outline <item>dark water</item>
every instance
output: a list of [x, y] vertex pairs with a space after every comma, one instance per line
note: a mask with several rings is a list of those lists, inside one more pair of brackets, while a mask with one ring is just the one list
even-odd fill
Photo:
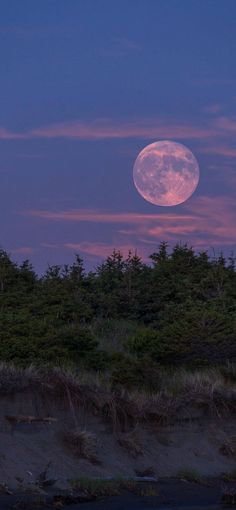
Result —
[[[143, 510], [155, 510], [153, 509], [162, 510], [222, 510], [222, 506], [220, 504], [214, 505], [207, 505], [203, 504], [197, 506], [190, 504], [178, 506], [172, 505], [161, 505], [158, 501], [151, 497], [148, 501], [146, 498], [138, 498], [130, 496], [132, 497], [114, 497], [111, 499], [102, 500], [92, 503], [87, 503], [67, 505], [61, 508], [68, 510]], [[56, 507], [52, 505], [45, 505], [40, 506], [33, 501], [30, 502], [28, 498], [9, 498], [0, 496], [0, 510], [9, 510], [15, 508], [24, 508], [28, 510], [52, 509]]]
[[[118, 496], [114, 496], [92, 502], [86, 502], [67, 505], [62, 507], [64, 510], [151, 510], [155, 509], [160, 510], [222, 510], [221, 500], [223, 492], [227, 489], [231, 489], [236, 490], [236, 484], [225, 484], [220, 480], [215, 479], [210, 481], [205, 485], [194, 483], [181, 481], [176, 479], [160, 479], [154, 484], [155, 491], [155, 495], [148, 495], [142, 496], [128, 492], [126, 492]], [[36, 503], [37, 496], [31, 494], [21, 493], [9, 495], [0, 493], [0, 510], [9, 510], [15, 508], [25, 508], [26, 510], [55, 509], [55, 505], [52, 504], [53, 498], [63, 494], [64, 496], [69, 493], [55, 489], [47, 494], [44, 503], [40, 506]], [[142, 488], [146, 486], [146, 489], [148, 484], [142, 484]]]

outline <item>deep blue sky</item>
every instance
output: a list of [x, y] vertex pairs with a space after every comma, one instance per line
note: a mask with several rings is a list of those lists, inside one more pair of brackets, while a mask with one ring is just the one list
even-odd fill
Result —
[[[19, 262], [28, 256], [40, 272], [49, 263], [72, 262], [74, 252], [80, 252], [89, 268], [115, 247], [127, 250], [129, 246], [145, 256], [154, 250], [161, 240], [188, 242], [196, 247], [229, 251], [236, 248], [236, 211], [235, 202], [236, 180], [236, 2], [232, 0], [5, 0], [1, 3], [0, 34], [0, 188], [1, 197], [0, 236], [1, 245]], [[178, 140], [192, 150], [199, 161], [201, 177], [197, 191], [184, 205], [165, 208], [148, 204], [137, 193], [132, 182], [132, 167], [139, 151], [147, 144], [160, 139]]]

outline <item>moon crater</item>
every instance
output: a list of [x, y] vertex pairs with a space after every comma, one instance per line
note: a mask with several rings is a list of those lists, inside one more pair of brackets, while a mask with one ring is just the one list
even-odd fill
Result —
[[190, 150], [183, 145], [172, 141], [160, 141], [148, 145], [140, 152], [135, 162], [133, 172], [134, 183], [138, 191], [144, 199], [153, 204], [163, 206], [171, 206], [180, 204], [186, 201], [194, 192], [199, 182], [199, 168], [197, 160]]

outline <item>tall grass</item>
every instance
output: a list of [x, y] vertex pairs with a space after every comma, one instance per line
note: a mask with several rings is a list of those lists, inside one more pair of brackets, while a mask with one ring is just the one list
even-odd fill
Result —
[[115, 319], [97, 319], [92, 325], [92, 329], [99, 343], [100, 349], [104, 350], [109, 353], [125, 352], [127, 343], [129, 339], [136, 331], [138, 327], [134, 322], [122, 319], [117, 320]]
[[[53, 368], [35, 368], [34, 366], [24, 369], [1, 363], [0, 368], [0, 395], [21, 392], [32, 389], [51, 399], [63, 399], [71, 408], [75, 409], [81, 406], [101, 416], [112, 423], [113, 430], [125, 432], [133, 428], [135, 424], [143, 420], [155, 420], [159, 421], [178, 418], [180, 411], [184, 409], [190, 409], [194, 406], [203, 406], [205, 410], [215, 411], [218, 415], [224, 412], [236, 412], [236, 383], [233, 377], [225, 377], [224, 367], [199, 370], [190, 372], [185, 370], [176, 370], [171, 373], [162, 369], [160, 373], [160, 383], [157, 391], [150, 392], [146, 391], [135, 391], [129, 392], [125, 389], [113, 390], [109, 383], [109, 374], [104, 381], [104, 376], [95, 375], [91, 373], [81, 372], [57, 367]], [[226, 366], [227, 373], [234, 373], [234, 367]]]
[[78, 429], [72, 430], [67, 430], [63, 432], [62, 439], [63, 442], [74, 455], [80, 458], [84, 458], [88, 460], [93, 463], [98, 463], [98, 460], [96, 450], [96, 436], [91, 432], [84, 430]]

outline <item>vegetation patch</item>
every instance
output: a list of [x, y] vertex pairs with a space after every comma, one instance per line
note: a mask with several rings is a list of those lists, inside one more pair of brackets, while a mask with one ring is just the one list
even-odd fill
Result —
[[182, 480], [195, 483], [202, 484], [206, 485], [206, 480], [199, 474], [197, 470], [190, 468], [184, 468], [186, 469], [182, 469], [177, 473], [177, 477], [181, 479]]
[[136, 431], [132, 431], [132, 432], [118, 436], [118, 442], [121, 447], [130, 455], [134, 458], [136, 458], [144, 453], [143, 448], [141, 444], [141, 442]]
[[62, 437], [63, 442], [66, 446], [73, 454], [79, 458], [84, 458], [95, 464], [99, 464], [99, 462], [96, 451], [96, 436], [91, 432], [84, 430], [77, 429], [73, 430], [67, 430], [63, 432]]
[[224, 488], [221, 498], [221, 503], [230, 507], [236, 507], [236, 490], [231, 488], [226, 488], [228, 487]]
[[[168, 370], [162, 369], [159, 374], [159, 387], [156, 392], [138, 391], [115, 390], [109, 383], [109, 377], [105, 381], [102, 375], [100, 381], [97, 374], [77, 372], [73, 369], [57, 367], [37, 367], [23, 368], [5, 363], [0, 363], [0, 394], [4, 395], [36, 391], [45, 399], [64, 401], [64, 405], [74, 412], [81, 407], [101, 417], [111, 424], [113, 431], [120, 438], [129, 439], [128, 434], [132, 431], [142, 422], [154, 422], [164, 424], [180, 419], [181, 414], [191, 420], [191, 410], [195, 407], [214, 415], [219, 418], [230, 413], [234, 414], [236, 410], [236, 387], [225, 382], [218, 369], [207, 368], [190, 372], [183, 369], [176, 369], [170, 374]], [[23, 421], [32, 422], [43, 421], [53, 423], [56, 419], [52, 416], [6, 416], [9, 421]], [[233, 437], [222, 446], [224, 454], [233, 455], [235, 450], [235, 438]]]
[[135, 472], [138, 477], [154, 477], [155, 475], [155, 471], [153, 467], [151, 466], [146, 468], [145, 468], [141, 470], [139, 469], [135, 469]]
[[234, 458], [236, 461], [236, 436], [232, 436], [226, 440], [220, 447], [219, 450], [221, 454], [225, 456]]
[[122, 491], [127, 490], [133, 492], [137, 486], [136, 482], [131, 480], [119, 478], [115, 479], [108, 479], [90, 478], [82, 477], [71, 481], [71, 485], [74, 490], [82, 492], [86, 494], [91, 495], [97, 498], [107, 496], [115, 496], [121, 494]]
[[224, 473], [222, 476], [222, 480], [223, 480], [227, 482], [236, 482], [236, 468], [232, 470], [227, 473]]

